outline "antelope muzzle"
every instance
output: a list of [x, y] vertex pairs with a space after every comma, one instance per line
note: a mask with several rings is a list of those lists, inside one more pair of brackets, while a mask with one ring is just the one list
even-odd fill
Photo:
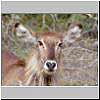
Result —
[[49, 72], [53, 72], [57, 70], [57, 62], [54, 60], [46, 60], [45, 64], [44, 65], [45, 70]]

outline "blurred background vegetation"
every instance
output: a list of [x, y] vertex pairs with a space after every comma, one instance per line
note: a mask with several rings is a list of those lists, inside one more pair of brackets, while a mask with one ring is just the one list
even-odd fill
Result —
[[[24, 25], [29, 27], [33, 29], [33, 30], [37, 32], [46, 31], [50, 31], [50, 29], [54, 31], [65, 31], [67, 30], [67, 27], [68, 23], [74, 22], [78, 22], [77, 21], [81, 23], [82, 23], [84, 30], [88, 30], [92, 28], [94, 24], [97, 24], [97, 18], [98, 20], [97, 14], [2, 14], [2, 19], [6, 25], [7, 24], [8, 24], [15, 20], [18, 21]], [[44, 23], [48, 26], [46, 27], [45, 28], [43, 31]], [[60, 30], [59, 29], [59, 27], [61, 27]], [[55, 30], [52, 29], [55, 28]], [[45, 22], [43, 21], [45, 20]], [[45, 16], [45, 19], [44, 18]]]
[[[97, 85], [98, 77], [98, 54], [97, 47], [93, 47], [94, 43], [98, 41], [98, 15], [94, 13], [95, 14], [2, 14], [2, 50], [7, 49], [14, 53], [17, 56], [22, 59], [26, 59], [27, 56], [32, 48], [35, 48], [35, 45], [31, 43], [25, 43], [17, 41], [17, 38], [19, 37], [13, 37], [12, 34], [17, 34], [12, 32], [12, 24], [13, 26], [14, 22], [19, 22], [25, 26], [26, 28], [30, 28], [31, 29], [35, 32], [39, 33], [47, 31], [59, 32], [63, 34], [66, 33], [67, 33], [68, 28], [68, 24], [71, 23], [78, 22], [82, 24], [83, 28], [83, 32], [89, 33], [79, 41], [78, 40], [78, 45], [84, 45], [84, 49], [83, 47], [79, 48], [75, 47], [70, 47], [66, 49], [66, 48], [64, 49], [65, 61], [64, 59], [65, 66], [68, 70], [66, 72], [66, 78], [65, 76], [66, 83], [63, 85]], [[79, 60], [83, 57], [88, 59], [86, 63], [86, 60]], [[73, 60], [69, 61], [67, 60], [67, 57], [71, 58]], [[95, 33], [97, 37], [94, 37]], [[76, 62], [75, 58], [76, 59], [79, 58]], [[70, 52], [68, 55], [67, 53], [70, 51]], [[92, 36], [90, 35], [88, 34], [92, 34]], [[11, 32], [10, 33], [10, 34], [7, 33]], [[69, 70], [71, 71], [68, 71]]]

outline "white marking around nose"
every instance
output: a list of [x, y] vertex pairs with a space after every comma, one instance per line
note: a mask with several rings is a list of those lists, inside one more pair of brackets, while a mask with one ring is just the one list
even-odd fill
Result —
[[46, 64], [48, 62], [52, 63], [50, 64], [55, 63], [56, 65], [54, 68], [54, 70], [57, 70], [57, 62], [54, 60], [47, 60], [44, 65], [44, 67], [46, 70], [50, 70], [49, 69]]

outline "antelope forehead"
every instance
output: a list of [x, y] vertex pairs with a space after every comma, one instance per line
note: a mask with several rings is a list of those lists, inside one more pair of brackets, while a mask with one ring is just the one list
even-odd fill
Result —
[[48, 37], [50, 36], [44, 38], [44, 42], [48, 44], [54, 44], [59, 41], [59, 38], [55, 37], [51, 36], [53, 37]]

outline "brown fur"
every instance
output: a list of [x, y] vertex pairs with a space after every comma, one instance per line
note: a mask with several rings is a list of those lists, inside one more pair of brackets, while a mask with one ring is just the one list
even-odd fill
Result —
[[23, 70], [25, 66], [25, 61], [23, 60], [21, 60], [16, 56], [8, 50], [3, 50], [2, 53], [2, 85], [15, 85], [14, 82], [16, 83], [16, 86], [18, 84], [17, 81], [18, 78], [21, 78], [20, 75], [21, 77], [24, 72]]

